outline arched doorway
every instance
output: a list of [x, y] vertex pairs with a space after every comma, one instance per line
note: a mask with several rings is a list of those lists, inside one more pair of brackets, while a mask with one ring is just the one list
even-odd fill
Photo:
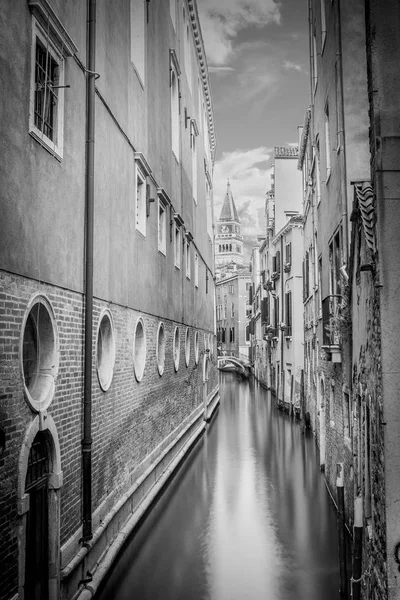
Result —
[[325, 470], [326, 429], [325, 414], [325, 388], [324, 379], [321, 377], [320, 381], [318, 398], [319, 418], [319, 438], [320, 460], [320, 469]]
[[48, 600], [49, 596], [49, 525], [48, 484], [50, 468], [49, 463], [49, 451], [47, 437], [44, 432], [39, 431], [32, 444], [29, 455], [25, 487], [25, 494], [29, 495], [29, 509], [26, 520], [25, 576], [24, 595], [24, 600]]
[[19, 460], [18, 491], [19, 537], [20, 541], [19, 564], [19, 597], [25, 600], [59, 600], [60, 558], [60, 501], [62, 478], [60, 448], [56, 426], [50, 414], [48, 412], [44, 421], [38, 414], [29, 425], [22, 444]]

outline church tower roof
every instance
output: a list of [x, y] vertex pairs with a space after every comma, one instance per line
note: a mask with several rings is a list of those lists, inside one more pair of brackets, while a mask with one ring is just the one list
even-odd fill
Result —
[[236, 207], [234, 201], [229, 181], [228, 179], [227, 189], [222, 208], [219, 221], [234, 221], [239, 222], [239, 219]]

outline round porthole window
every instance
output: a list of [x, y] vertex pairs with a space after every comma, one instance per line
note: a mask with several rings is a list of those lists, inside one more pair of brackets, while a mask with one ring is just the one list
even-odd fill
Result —
[[157, 338], [157, 345], [156, 349], [157, 355], [157, 363], [159, 374], [162, 375], [164, 371], [165, 357], [165, 333], [164, 324], [160, 323], [158, 327]]
[[173, 344], [173, 354], [175, 371], [177, 371], [179, 367], [180, 357], [180, 337], [179, 328], [175, 327], [174, 337]]
[[146, 340], [143, 319], [139, 318], [136, 325], [134, 343], [134, 366], [135, 376], [138, 382], [142, 380], [143, 376], [145, 367], [146, 355]]
[[36, 296], [29, 305], [22, 327], [22, 346], [20, 354], [22, 361], [22, 371], [26, 397], [30, 405], [36, 412], [48, 407], [53, 399], [55, 388], [55, 383], [58, 372], [59, 355], [56, 325], [51, 306], [44, 296]]
[[186, 329], [185, 340], [185, 360], [186, 366], [188, 366], [190, 361], [190, 332], [189, 328]]
[[97, 372], [100, 385], [103, 391], [107, 391], [111, 385], [115, 361], [115, 350], [114, 335], [111, 314], [106, 310], [101, 317], [98, 330], [97, 343]]
[[199, 335], [198, 331], [195, 332], [194, 341], [194, 345], [195, 361], [196, 365], [198, 364], [199, 360]]

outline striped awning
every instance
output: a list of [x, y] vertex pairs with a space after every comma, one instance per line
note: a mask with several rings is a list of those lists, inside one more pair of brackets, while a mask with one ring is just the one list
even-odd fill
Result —
[[360, 211], [364, 233], [367, 245], [374, 254], [376, 250], [375, 221], [374, 192], [373, 187], [369, 181], [365, 181], [363, 182], [354, 182], [354, 186], [358, 207]]

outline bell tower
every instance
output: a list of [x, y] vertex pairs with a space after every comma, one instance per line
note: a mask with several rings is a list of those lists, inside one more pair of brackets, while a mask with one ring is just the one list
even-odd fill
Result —
[[220, 217], [217, 223], [217, 232], [215, 238], [215, 264], [217, 268], [230, 264], [243, 265], [243, 237], [241, 234], [241, 229], [240, 222], [231, 189], [230, 183], [228, 178], [226, 193], [221, 211]]

